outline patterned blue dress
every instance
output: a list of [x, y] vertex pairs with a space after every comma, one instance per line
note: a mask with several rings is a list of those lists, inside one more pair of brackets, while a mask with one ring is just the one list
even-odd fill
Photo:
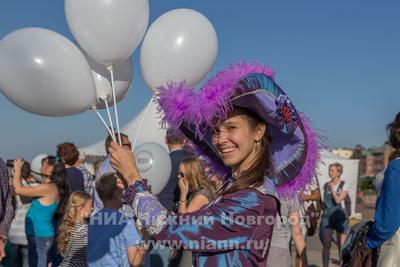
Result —
[[133, 207], [136, 216], [152, 236], [164, 245], [175, 247], [181, 247], [193, 251], [194, 266], [265, 266], [279, 203], [276, 197], [271, 180], [267, 178], [264, 186], [242, 190], [221, 196], [204, 208], [195, 212], [175, 215], [169, 215], [167, 211], [160, 203], [155, 196], [147, 191], [137, 193], [134, 200]]

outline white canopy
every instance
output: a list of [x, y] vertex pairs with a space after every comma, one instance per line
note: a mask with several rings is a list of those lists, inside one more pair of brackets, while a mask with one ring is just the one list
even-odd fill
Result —
[[[141, 128], [135, 145], [136, 147], [143, 143], [148, 142], [153, 142], [157, 143], [161, 145], [166, 149], [165, 141], [165, 135], [166, 131], [160, 127], [160, 116], [157, 112], [155, 104], [150, 100], [147, 114], [146, 114], [147, 104], [143, 109], [139, 114], [138, 114], [121, 129], [121, 133], [127, 134], [130, 140], [133, 144], [135, 138], [137, 134], [138, 129]], [[79, 149], [82, 151], [88, 156], [97, 157], [106, 155], [104, 144], [105, 143], [105, 139], [91, 145]], [[140, 126], [142, 120], [144, 121], [141, 127]]]

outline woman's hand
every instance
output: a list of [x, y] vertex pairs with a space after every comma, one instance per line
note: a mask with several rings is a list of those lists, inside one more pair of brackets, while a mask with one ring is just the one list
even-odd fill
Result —
[[181, 196], [181, 200], [186, 200], [186, 198], [189, 192], [189, 186], [187, 180], [184, 178], [179, 178], [178, 183], [178, 184], [180, 191]]
[[124, 177], [128, 183], [130, 185], [141, 179], [136, 164], [133, 154], [130, 150], [124, 148], [114, 142], [111, 142], [109, 150], [111, 157], [110, 162], [112, 167]]
[[299, 198], [303, 201], [308, 201], [307, 197], [309, 196], [306, 194], [303, 193], [305, 192], [300, 192], [299, 194]]
[[12, 171], [14, 175], [15, 178], [15, 176], [20, 177], [21, 175], [21, 173], [24, 162], [22, 159], [18, 158], [19, 159], [14, 160], [14, 167]]

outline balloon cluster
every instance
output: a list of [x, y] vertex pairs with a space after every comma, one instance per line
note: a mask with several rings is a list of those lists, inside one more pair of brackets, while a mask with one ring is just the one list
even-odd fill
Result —
[[65, 0], [65, 12], [68, 25], [78, 45], [56, 32], [42, 28], [23, 28], [10, 33], [0, 40], [0, 90], [10, 101], [28, 112], [48, 116], [64, 116], [78, 114], [92, 107], [99, 109], [106, 108], [123, 99], [127, 94], [133, 80], [133, 69], [131, 56], [144, 37], [140, 57], [141, 68], [146, 83], [153, 92], [164, 83], [170, 81], [185, 81], [192, 85], [199, 83], [210, 71], [216, 59], [218, 45], [216, 32], [208, 19], [198, 12], [188, 9], [176, 9], [164, 14], [154, 21], [146, 33], [149, 17], [149, 0]]
[[[113, 127], [109, 107], [114, 105], [118, 133], [119, 131], [116, 103], [126, 96], [132, 83], [133, 73], [132, 54], [143, 39], [140, 57], [140, 65], [145, 81], [152, 92], [156, 92], [157, 88], [169, 81], [184, 81], [192, 86], [203, 80], [215, 63], [218, 46], [217, 36], [214, 28], [207, 18], [194, 10], [186, 9], [178, 9], [167, 12], [154, 21], [147, 31], [149, 16], [149, 0], [65, 0], [65, 12], [68, 25], [76, 41], [75, 43], [56, 32], [42, 28], [23, 28], [10, 33], [0, 40], [0, 91], [14, 104], [31, 113], [48, 116], [64, 116], [77, 114], [90, 109], [95, 111], [110, 132]], [[169, 155], [160, 145], [148, 141], [134, 150], [141, 176], [148, 179], [156, 193], [161, 191], [168, 179], [171, 167]], [[106, 123], [97, 110], [107, 108], [111, 128]], [[46, 155], [39, 155], [32, 161], [32, 169], [39, 171], [41, 159]]]

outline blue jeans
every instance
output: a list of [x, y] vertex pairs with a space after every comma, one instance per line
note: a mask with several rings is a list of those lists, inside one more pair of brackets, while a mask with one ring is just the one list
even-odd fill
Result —
[[48, 252], [53, 242], [54, 238], [54, 236], [46, 238], [36, 237], [31, 236], [27, 235], [28, 243], [28, 256], [29, 266], [32, 267], [47, 267], [47, 262]]

